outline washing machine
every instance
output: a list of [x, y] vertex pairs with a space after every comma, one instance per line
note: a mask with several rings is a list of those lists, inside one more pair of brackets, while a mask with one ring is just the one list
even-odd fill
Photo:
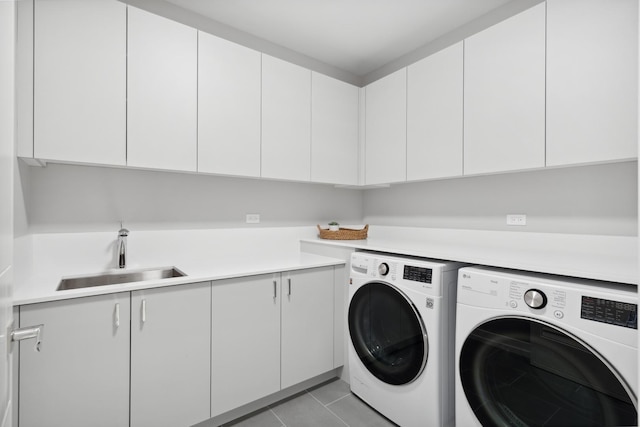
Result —
[[637, 425], [638, 358], [637, 347], [637, 290], [635, 286], [518, 272], [484, 267], [460, 268], [458, 282], [456, 332], [456, 422], [458, 426], [618, 426]]
[[355, 252], [351, 258], [348, 313], [350, 386], [353, 393], [373, 408], [395, 423], [403, 427], [422, 426], [452, 426], [454, 414], [453, 374], [454, 331], [457, 271], [463, 264], [367, 252]]

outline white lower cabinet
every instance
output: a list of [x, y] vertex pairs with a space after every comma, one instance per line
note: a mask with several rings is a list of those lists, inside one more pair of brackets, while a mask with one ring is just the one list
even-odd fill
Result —
[[280, 390], [280, 276], [268, 274], [250, 277], [225, 280], [213, 284], [212, 293], [211, 416], [216, 416]]
[[129, 426], [129, 360], [130, 338], [130, 293], [114, 294], [20, 306], [20, 327], [44, 324], [41, 352], [35, 352], [33, 340], [20, 342], [19, 373], [19, 410], [18, 419], [20, 427], [72, 427], [101, 426], [108, 427]]
[[333, 266], [285, 273], [263, 275], [246, 278], [226, 280], [213, 284], [212, 291], [212, 416], [216, 416], [333, 369], [334, 325], [334, 277]]
[[19, 306], [20, 327], [45, 325], [40, 352], [35, 351], [33, 339], [20, 342], [17, 395], [19, 400], [18, 426], [23, 427], [94, 427], [191, 426], [332, 370], [341, 360], [334, 361], [334, 335], [336, 308], [334, 266], [190, 284]]
[[188, 426], [210, 418], [210, 302], [211, 286], [210, 282], [196, 284], [135, 291], [131, 293], [131, 408], [131, 427], [160, 426], [172, 427]]
[[333, 357], [334, 279], [333, 267], [319, 269], [296, 271], [282, 274], [281, 374], [281, 385], [283, 389], [333, 369]]
[[20, 343], [19, 388], [19, 427], [70, 426], [140, 427], [147, 426], [188, 426], [210, 418], [210, 282], [202, 283], [20, 306], [20, 323], [21, 327], [44, 324], [41, 352], [35, 352], [32, 340]]

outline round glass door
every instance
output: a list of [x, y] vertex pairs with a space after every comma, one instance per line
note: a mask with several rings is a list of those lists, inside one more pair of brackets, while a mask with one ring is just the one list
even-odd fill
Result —
[[637, 425], [637, 411], [633, 399], [613, 369], [599, 358], [588, 348], [566, 333], [548, 324], [521, 318], [501, 318], [484, 323], [473, 331], [462, 346], [460, 357], [460, 377], [466, 398], [482, 426], [626, 426]]
[[378, 379], [388, 384], [399, 385], [410, 383], [418, 377], [425, 367], [428, 353], [428, 340], [422, 319], [411, 301], [398, 289], [388, 284], [377, 282], [372, 282], [364, 285], [355, 292], [349, 305], [348, 322], [351, 340], [359, 358], [367, 369]]

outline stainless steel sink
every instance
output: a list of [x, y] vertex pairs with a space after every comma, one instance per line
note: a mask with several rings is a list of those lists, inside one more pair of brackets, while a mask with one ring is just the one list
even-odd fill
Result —
[[61, 280], [57, 289], [58, 291], [116, 284], [146, 281], [180, 277], [187, 275], [175, 267], [165, 267], [161, 268], [146, 269], [131, 271], [116, 271], [104, 273], [97, 275], [82, 276], [65, 278]]

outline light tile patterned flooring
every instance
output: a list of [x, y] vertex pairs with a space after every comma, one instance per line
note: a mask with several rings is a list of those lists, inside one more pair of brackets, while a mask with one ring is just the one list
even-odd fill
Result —
[[395, 425], [371, 408], [350, 392], [348, 384], [341, 380], [336, 379], [313, 388], [283, 401], [277, 403], [247, 416], [224, 425], [230, 427], [346, 427], [391, 427]]

